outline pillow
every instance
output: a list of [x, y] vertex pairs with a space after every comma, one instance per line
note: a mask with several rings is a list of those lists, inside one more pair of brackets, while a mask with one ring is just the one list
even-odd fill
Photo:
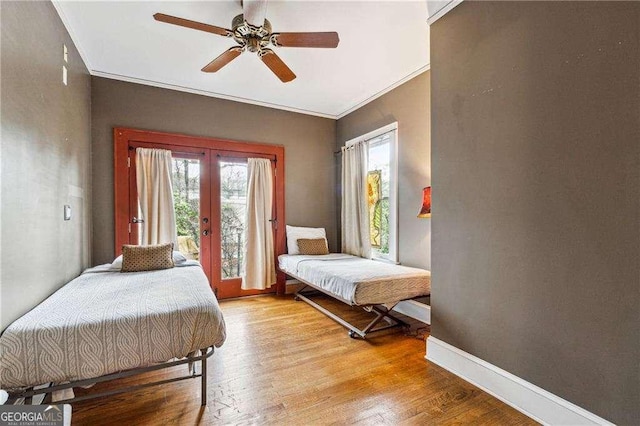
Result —
[[[187, 259], [181, 252], [177, 251], [173, 251], [172, 257], [175, 265], [179, 265], [186, 262], [188, 260]], [[124, 256], [120, 255], [113, 261], [110, 267], [111, 270], [121, 270], [122, 268], [122, 261], [123, 257]]]
[[298, 239], [297, 242], [300, 254], [303, 255], [324, 255], [329, 254], [326, 239], [322, 238], [318, 238], [316, 239]]
[[172, 255], [173, 247], [173, 243], [165, 243], [167, 244], [141, 246], [135, 245], [123, 245], [122, 249], [123, 255], [122, 267], [121, 272], [134, 272], [158, 270], [173, 268], [174, 264]]
[[324, 228], [297, 227], [286, 225], [287, 242], [288, 252], [289, 254], [294, 255], [300, 254], [297, 241], [299, 239], [316, 239], [321, 238], [326, 240], [326, 234]]

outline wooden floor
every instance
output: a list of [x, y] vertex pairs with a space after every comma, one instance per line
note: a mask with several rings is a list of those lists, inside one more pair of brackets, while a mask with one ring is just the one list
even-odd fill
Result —
[[[224, 345], [209, 359], [208, 407], [200, 408], [200, 382], [196, 379], [151, 388], [106, 399], [97, 399], [74, 404], [73, 425], [120, 424], [124, 425], [161, 424], [191, 425], [200, 424], [275, 424], [298, 425], [327, 424], [398, 425], [453, 424], [522, 425], [535, 423], [515, 410], [443, 369], [424, 360], [426, 329], [413, 326], [409, 331], [385, 331], [364, 341], [349, 338], [345, 329], [303, 302], [296, 302], [290, 297], [264, 296], [221, 302], [227, 326], [228, 338]], [[353, 320], [360, 319], [367, 323], [369, 314], [336, 302], [322, 301], [335, 309], [339, 309]], [[181, 366], [168, 370], [147, 374], [144, 379], [159, 379], [185, 374], [186, 367]], [[77, 395], [108, 389], [114, 385], [100, 384], [88, 390], [76, 391]], [[140, 383], [143, 378], [118, 380], [118, 385]]]

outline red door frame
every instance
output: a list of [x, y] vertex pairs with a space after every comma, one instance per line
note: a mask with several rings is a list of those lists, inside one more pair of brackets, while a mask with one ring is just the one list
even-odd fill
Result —
[[[277, 224], [275, 232], [275, 256], [285, 253], [286, 247], [285, 226], [285, 205], [284, 198], [285, 190], [284, 181], [285, 175], [284, 146], [278, 145], [235, 141], [222, 139], [192, 136], [127, 128], [114, 128], [114, 172], [115, 256], [121, 255], [121, 248], [123, 244], [129, 244], [129, 228], [130, 220], [133, 216], [130, 205], [129, 158], [130, 146], [152, 144], [174, 145], [186, 148], [185, 150], [193, 151], [189, 148], [212, 150], [244, 156], [248, 154], [268, 155], [273, 157], [277, 164], [277, 173], [274, 177], [275, 203], [274, 209], [276, 213]], [[276, 294], [285, 294], [285, 275], [276, 268], [277, 272]], [[219, 218], [211, 217], [211, 225], [219, 223]], [[219, 242], [212, 245], [212, 250], [216, 250], [215, 245], [219, 246]], [[213, 270], [217, 265], [211, 265]]]

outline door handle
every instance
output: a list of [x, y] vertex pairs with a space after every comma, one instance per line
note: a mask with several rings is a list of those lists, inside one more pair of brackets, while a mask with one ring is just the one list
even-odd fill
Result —
[[135, 217], [132, 218], [132, 223], [144, 223], [144, 219]]

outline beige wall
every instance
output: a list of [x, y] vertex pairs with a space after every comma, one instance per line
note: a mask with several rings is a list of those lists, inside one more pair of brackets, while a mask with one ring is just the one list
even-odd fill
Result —
[[[430, 74], [428, 70], [388, 93], [338, 120], [337, 125], [337, 147], [341, 147], [347, 141], [397, 121], [398, 127], [399, 212], [398, 216], [399, 260], [402, 264], [431, 269], [431, 247], [430, 243], [431, 219], [422, 219], [416, 218], [421, 206], [422, 188], [431, 184], [430, 127]], [[337, 203], [338, 215], [340, 208], [340, 199]], [[341, 160], [337, 157], [336, 164]]]
[[[89, 264], [90, 246], [90, 78], [84, 65], [55, 10], [50, 2], [0, 2], [1, 28], [1, 168], [1, 301], [0, 330], [75, 276]], [[69, 57], [68, 87], [62, 84], [63, 42], [68, 47]], [[63, 221], [63, 207], [66, 203], [72, 206], [72, 221]]]
[[433, 227], [432, 335], [483, 359], [615, 423], [640, 424], [640, 261], [640, 2], [464, 2], [431, 26], [432, 94], [432, 165], [434, 186]]
[[334, 165], [332, 152], [335, 145], [335, 121], [311, 116], [153, 87], [96, 77], [92, 77], [92, 114], [94, 207], [93, 212], [93, 264], [112, 262], [114, 251], [113, 197], [113, 127], [128, 127], [201, 136], [215, 137], [234, 140], [285, 145], [286, 191], [285, 197], [287, 223], [293, 225], [326, 227], [331, 248], [336, 249], [336, 230], [334, 204]]

